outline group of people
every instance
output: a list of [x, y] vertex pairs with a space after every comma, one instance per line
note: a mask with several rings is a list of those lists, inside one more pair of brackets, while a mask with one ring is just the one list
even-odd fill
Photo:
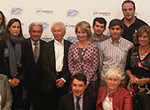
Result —
[[87, 21], [78, 22], [75, 27], [75, 31], [78, 41], [73, 44], [63, 38], [66, 32], [66, 28], [63, 22], [54, 22], [51, 26], [51, 31], [54, 37], [53, 41], [47, 42], [40, 39], [43, 32], [43, 27], [41, 23], [37, 22], [32, 22], [29, 26], [29, 33], [30, 37], [27, 39], [24, 38], [22, 31], [21, 23], [19, 19], [15, 18], [10, 19], [6, 25], [5, 23], [6, 19], [3, 13], [0, 10], [0, 83], [0, 106], [2, 110], [77, 110], [149, 110], [150, 106], [149, 101], [150, 103], [150, 28], [146, 23], [135, 16], [135, 2], [127, 0], [122, 3], [122, 10], [124, 17], [122, 20], [116, 19], [111, 20], [108, 27], [111, 36], [107, 36], [103, 34], [106, 28], [107, 23], [105, 19], [101, 17], [96, 17], [93, 21], [92, 28], [94, 32], [92, 35], [91, 26]]

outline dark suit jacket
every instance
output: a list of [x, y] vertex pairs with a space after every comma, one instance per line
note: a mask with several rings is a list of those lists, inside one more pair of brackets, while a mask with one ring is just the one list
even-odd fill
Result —
[[[56, 74], [56, 68], [55, 55], [54, 44], [54, 40], [51, 41], [44, 45], [43, 50], [43, 57], [42, 55], [43, 60], [42, 58], [43, 62], [42, 60], [43, 76], [42, 87], [43, 91], [48, 92], [52, 87], [56, 85], [56, 81], [58, 78], [58, 76]], [[64, 40], [64, 55], [63, 68], [61, 76], [62, 77], [68, 82], [70, 78], [70, 75], [68, 67], [68, 54], [69, 48], [72, 43], [68, 41]]]
[[29, 77], [28, 75], [30, 82], [31, 89], [33, 87], [40, 87], [41, 86], [42, 76], [42, 55], [43, 47], [46, 42], [42, 40], [40, 40], [40, 53], [37, 63], [35, 63], [33, 51], [32, 46], [31, 39], [29, 38], [28, 37], [27, 41], [29, 48], [29, 54], [30, 58], [31, 62], [30, 60], [31, 64], [31, 68], [29, 73]]
[[[58, 107], [58, 110], [75, 110], [74, 107], [75, 105], [74, 104], [73, 93], [69, 93], [71, 94], [68, 94], [64, 96], [61, 97], [60, 103]], [[86, 91], [84, 92], [83, 101], [83, 110], [96, 110], [96, 96], [94, 96]]]
[[[21, 66], [18, 67], [17, 70], [19, 74], [18, 74], [16, 78], [17, 78], [23, 83], [24, 83], [24, 79], [25, 81], [27, 75], [28, 75], [30, 67], [30, 58], [28, 54], [29, 52], [29, 48], [27, 44], [26, 39], [21, 45], [21, 54], [22, 52], [21, 57], [21, 62], [20, 60]], [[6, 44], [7, 43], [0, 43], [0, 72], [3, 74], [8, 75], [6, 76], [10, 79], [12, 78], [10, 74], [10, 69], [8, 52], [8, 48]]]

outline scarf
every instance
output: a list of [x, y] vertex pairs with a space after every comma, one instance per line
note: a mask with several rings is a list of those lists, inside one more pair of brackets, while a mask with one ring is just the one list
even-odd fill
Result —
[[[8, 48], [9, 52], [9, 58], [10, 72], [11, 77], [16, 77], [18, 75], [17, 68], [17, 67], [21, 66], [20, 59], [21, 61], [21, 44], [24, 40], [24, 38], [23, 37], [20, 37], [16, 38], [10, 38], [6, 40], [6, 44]], [[13, 48], [13, 44], [15, 44], [15, 48]]]

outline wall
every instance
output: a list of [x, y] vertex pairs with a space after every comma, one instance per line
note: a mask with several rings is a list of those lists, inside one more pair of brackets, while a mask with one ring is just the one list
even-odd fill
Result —
[[[19, 18], [21, 21], [24, 35], [27, 39], [29, 36], [28, 31], [28, 27], [31, 22], [33, 22], [37, 21], [42, 23], [44, 27], [44, 32], [41, 38], [47, 41], [51, 40], [53, 38], [51, 32], [50, 33], [51, 24], [56, 21], [61, 21], [65, 23], [67, 30], [65, 37], [67, 39], [76, 40], [75, 37], [74, 28], [76, 24], [80, 21], [84, 20], [89, 22], [91, 25], [93, 20], [96, 17], [103, 17], [107, 20], [108, 24], [111, 19], [117, 18], [121, 19], [123, 17], [121, 9], [121, 5], [123, 1], [124, 0], [0, 0], [0, 8], [4, 13], [7, 19], [7, 21], [12, 18]], [[150, 12], [149, 3], [150, 5], [150, 0], [133, 0], [136, 4], [136, 15], [143, 20], [149, 24], [150, 24], [150, 17], [149, 19]], [[105, 34], [109, 35], [108, 29], [106, 29]]]

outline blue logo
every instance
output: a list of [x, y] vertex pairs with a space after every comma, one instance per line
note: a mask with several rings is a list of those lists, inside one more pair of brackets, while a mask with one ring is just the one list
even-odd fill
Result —
[[46, 37], [42, 37], [41, 39], [47, 42], [51, 41], [52, 40], [54, 39], [50, 38], [49, 38], [45, 36]]
[[11, 15], [18, 15], [22, 13], [23, 9], [15, 7], [11, 10]]
[[65, 40], [67, 40], [73, 43], [75, 43], [79, 40], [75, 37], [72, 37], [70, 36]]
[[36, 8], [36, 13], [39, 14], [39, 15], [44, 13], [45, 14], [53, 14], [53, 11], [51, 10], [45, 10], [38, 8], [37, 10]]
[[79, 13], [79, 11], [75, 10], [69, 10], [67, 13], [67, 17], [74, 17], [78, 15]]
[[42, 26], [43, 24], [43, 29], [47, 29], [49, 26], [49, 24], [45, 22], [41, 22]]
[[93, 15], [96, 16], [110, 16], [111, 13], [109, 12], [102, 12], [95, 10], [97, 11], [93, 11]]
[[65, 26], [67, 29], [70, 28], [75, 28], [75, 25], [73, 25], [66, 23]]

